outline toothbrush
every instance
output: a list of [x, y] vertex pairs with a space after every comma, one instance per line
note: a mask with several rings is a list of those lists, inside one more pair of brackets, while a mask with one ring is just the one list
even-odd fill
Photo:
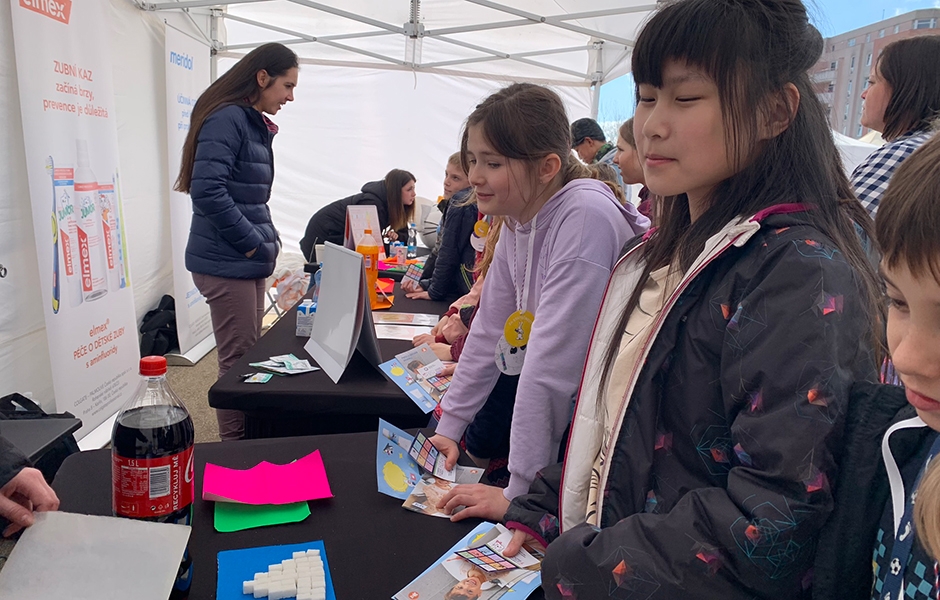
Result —
[[53, 251], [53, 267], [52, 290], [52, 307], [54, 315], [58, 313], [60, 304], [60, 290], [58, 248], [59, 241], [56, 208], [55, 181], [54, 166], [53, 157], [47, 156], [45, 163], [45, 168], [50, 177], [52, 184], [53, 198], [51, 227], [52, 225]]

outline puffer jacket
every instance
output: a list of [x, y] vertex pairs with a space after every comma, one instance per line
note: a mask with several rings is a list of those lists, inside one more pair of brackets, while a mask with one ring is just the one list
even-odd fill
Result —
[[420, 286], [427, 291], [431, 300], [440, 301], [452, 301], [468, 293], [473, 284], [473, 270], [476, 259], [476, 252], [472, 246], [470, 238], [478, 215], [476, 203], [466, 204], [470, 189], [458, 192], [448, 201], [449, 207], [446, 212], [444, 223], [440, 233], [440, 247], [430, 278], [420, 280]]
[[[347, 206], [364, 206], [371, 205], [376, 207], [380, 228], [383, 232], [389, 225], [389, 215], [385, 181], [373, 181], [363, 185], [360, 193], [335, 201], [320, 209], [310, 218], [300, 245], [303, 255], [312, 263], [314, 258], [313, 254], [316, 244], [322, 244], [326, 241], [342, 246], [344, 241]], [[403, 244], [407, 242], [407, 227], [397, 231], [399, 239]]]
[[833, 508], [832, 492], [851, 383], [875, 377], [870, 345], [872, 328], [855, 271], [827, 237], [807, 223], [799, 205], [775, 206], [747, 219], [736, 220], [709, 240], [651, 327], [619, 405], [611, 416], [610, 448], [601, 474], [598, 498], [599, 528], [585, 524], [588, 492], [597, 450], [604, 439], [604, 405], [597, 390], [613, 331], [641, 274], [639, 245], [622, 258], [612, 274], [589, 346], [564, 463], [544, 469], [527, 494], [514, 499], [505, 517], [510, 524], [551, 542], [541, 571], [546, 598], [774, 599], [807, 597], [818, 532]]
[[[193, 208], [193, 217], [185, 257], [186, 267], [190, 272], [235, 279], [259, 279], [268, 277], [274, 270], [279, 241], [267, 203], [270, 197], [274, 174], [274, 164], [272, 147], [273, 133], [269, 131], [262, 113], [249, 106], [229, 105], [215, 111], [204, 122], [198, 136], [190, 192]], [[245, 256], [252, 250], [256, 252], [249, 258]]]
[[24, 468], [30, 465], [25, 455], [10, 442], [4, 438], [0, 436], [0, 487], [4, 486], [20, 472]]

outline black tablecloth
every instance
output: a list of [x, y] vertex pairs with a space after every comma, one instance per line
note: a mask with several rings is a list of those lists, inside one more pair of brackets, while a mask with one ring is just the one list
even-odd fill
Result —
[[[323, 371], [283, 377], [275, 376], [265, 384], [246, 384], [238, 375], [259, 371], [248, 364], [266, 360], [272, 356], [291, 353], [301, 358], [311, 359], [303, 347], [308, 338], [296, 336], [296, 313], [291, 309], [208, 391], [208, 400], [211, 407], [243, 410], [246, 414], [246, 437], [252, 438], [291, 435], [301, 435], [366, 431], [374, 431], [379, 417], [404, 428], [426, 426], [429, 418], [403, 392], [356, 352], [339, 384], [335, 384]], [[396, 283], [394, 305], [389, 312], [443, 314], [449, 308], [446, 303], [423, 300], [409, 300]], [[398, 340], [378, 340], [383, 362], [412, 347], [411, 342]]]
[[[224, 550], [323, 540], [337, 596], [341, 600], [380, 600], [389, 598], [423, 571], [477, 524], [480, 520], [468, 519], [459, 523], [406, 511], [401, 507], [402, 501], [377, 493], [375, 464], [376, 433], [353, 434], [198, 444], [195, 449], [196, 489], [192, 534], [189, 547], [194, 561], [194, 577], [190, 600], [214, 599], [217, 579], [217, 552]], [[205, 462], [241, 469], [250, 468], [262, 460], [283, 464], [302, 457], [316, 449], [320, 449], [335, 498], [310, 502], [311, 515], [301, 523], [274, 526], [222, 534], [213, 529], [213, 503], [200, 500]], [[61, 510], [98, 515], [111, 515], [110, 451], [101, 450], [71, 455], [59, 471], [53, 486], [61, 500]]]

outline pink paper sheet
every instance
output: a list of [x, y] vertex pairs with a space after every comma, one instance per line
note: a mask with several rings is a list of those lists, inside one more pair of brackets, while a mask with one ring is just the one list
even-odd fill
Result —
[[294, 462], [284, 465], [276, 465], [265, 461], [247, 470], [238, 470], [207, 463], [204, 474], [202, 499], [209, 501], [230, 502], [255, 505], [268, 504], [278, 505], [332, 497], [331, 491], [320, 452], [316, 451]]

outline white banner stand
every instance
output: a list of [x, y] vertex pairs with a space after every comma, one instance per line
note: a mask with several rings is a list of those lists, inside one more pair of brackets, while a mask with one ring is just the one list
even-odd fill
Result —
[[362, 255], [328, 242], [324, 246], [324, 257], [319, 257], [323, 264], [318, 304], [311, 337], [304, 348], [331, 379], [338, 384], [355, 351], [360, 352], [367, 361], [377, 369], [381, 359], [366, 288], [367, 283]]

